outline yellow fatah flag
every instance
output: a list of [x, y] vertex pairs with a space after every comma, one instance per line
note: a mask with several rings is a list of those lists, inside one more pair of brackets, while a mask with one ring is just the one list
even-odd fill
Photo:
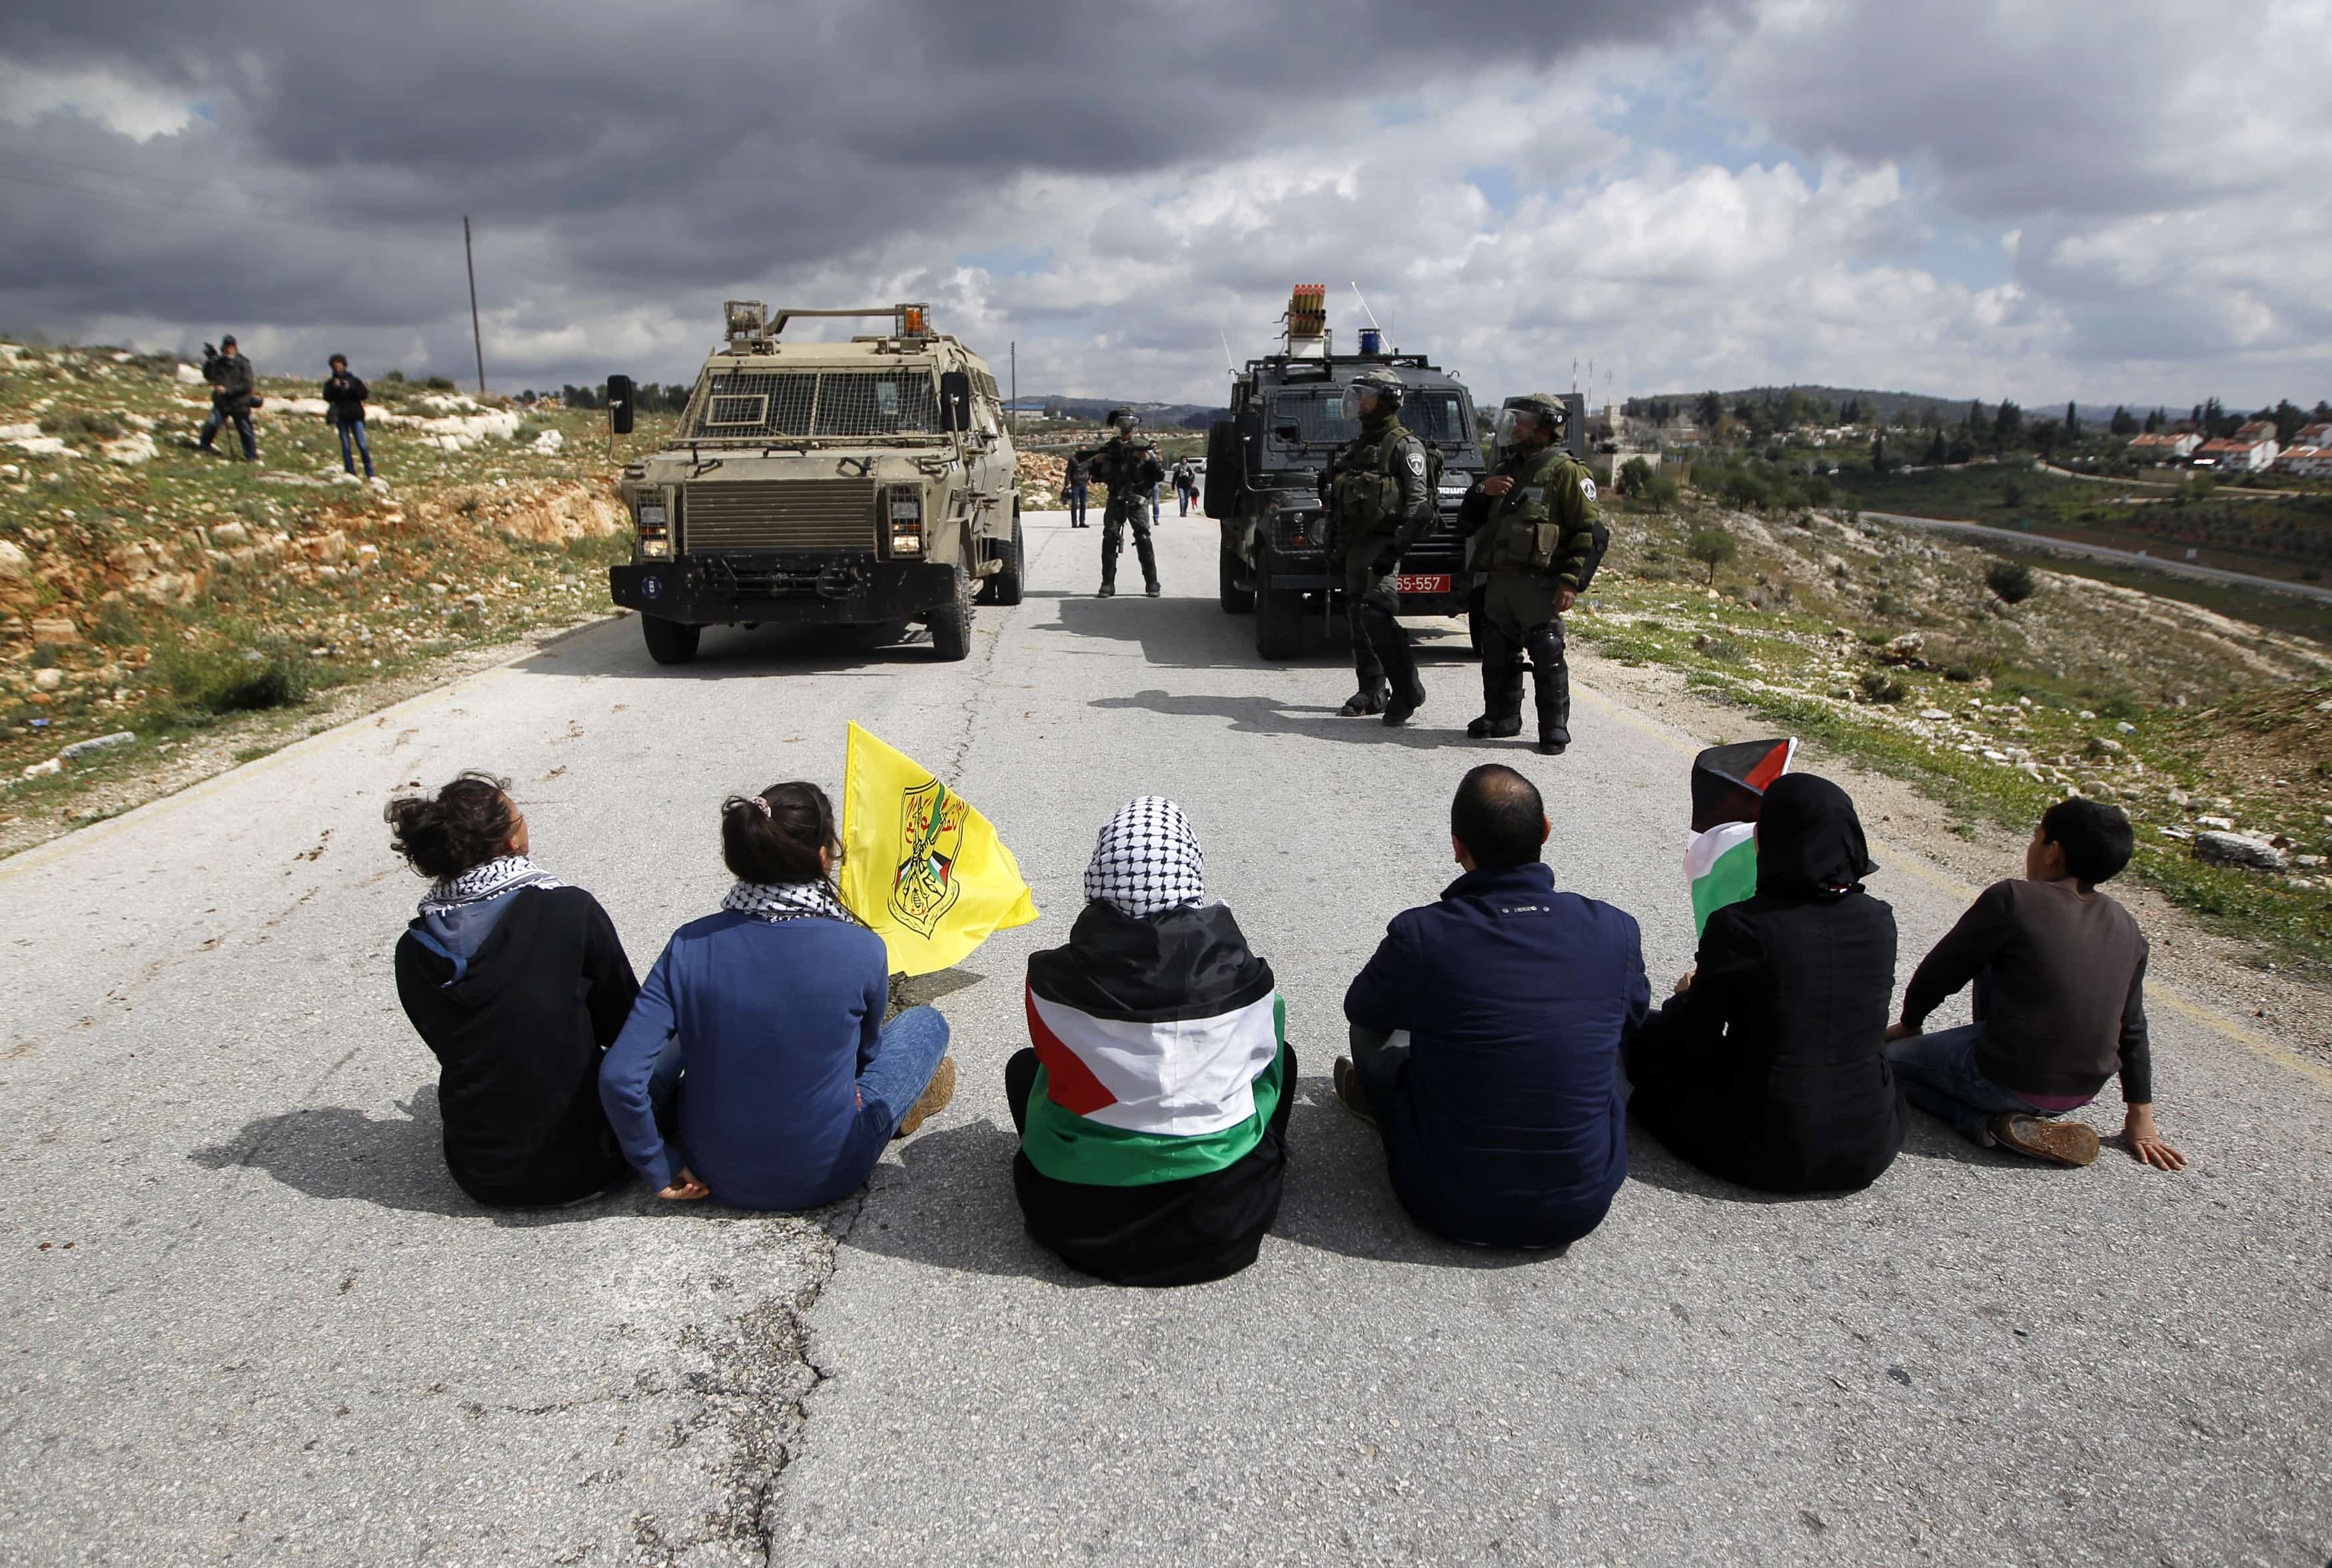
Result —
[[995, 931], [1032, 923], [1039, 914], [1014, 857], [983, 817], [927, 770], [854, 723], [848, 727], [843, 831], [845, 853], [838, 887], [844, 903], [885, 941], [892, 972], [927, 974], [956, 965]]

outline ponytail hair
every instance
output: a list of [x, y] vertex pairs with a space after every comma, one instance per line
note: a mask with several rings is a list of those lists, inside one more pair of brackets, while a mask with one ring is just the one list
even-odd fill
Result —
[[775, 885], [827, 881], [827, 874], [819, 851], [832, 849], [838, 862], [840, 851], [834, 809], [823, 789], [804, 781], [775, 784], [756, 795], [731, 797], [723, 803], [722, 823], [722, 855], [729, 870], [741, 882]]
[[469, 770], [443, 787], [434, 799], [410, 795], [391, 800], [383, 813], [392, 832], [392, 846], [418, 873], [441, 881], [504, 855], [519, 824], [519, 813], [508, 795], [509, 780]]

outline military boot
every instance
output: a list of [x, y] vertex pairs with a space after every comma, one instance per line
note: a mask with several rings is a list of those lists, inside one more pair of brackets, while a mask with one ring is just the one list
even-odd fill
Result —
[[1144, 578], [1146, 596], [1155, 598], [1161, 595], [1161, 590], [1152, 538], [1147, 535], [1137, 534], [1135, 540], [1135, 548]]
[[1382, 722], [1389, 727], [1404, 726], [1427, 697], [1413, 654], [1397, 622], [1391, 626], [1381, 651], [1388, 670], [1391, 695], [1383, 712]]
[[1468, 724], [1467, 734], [1473, 738], [1504, 738], [1520, 735], [1524, 678], [1522, 668], [1514, 664], [1485, 663], [1482, 670], [1485, 713]]
[[1562, 755], [1570, 743], [1568, 722], [1571, 709], [1567, 669], [1561, 660], [1533, 659], [1540, 752], [1548, 755]]
[[1391, 694], [1389, 687], [1381, 675], [1371, 675], [1364, 672], [1361, 675], [1358, 689], [1338, 711], [1338, 716], [1348, 717], [1379, 715], [1384, 711]]

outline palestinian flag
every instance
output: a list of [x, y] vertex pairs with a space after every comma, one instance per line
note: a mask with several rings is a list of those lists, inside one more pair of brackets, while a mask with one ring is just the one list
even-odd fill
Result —
[[1254, 1148], [1282, 1093], [1284, 1011], [1270, 965], [1251, 953], [1228, 908], [1219, 904], [1171, 910], [1139, 919], [1096, 900], [1078, 918], [1067, 945], [1030, 956], [1026, 997], [1029, 1035], [1041, 1063], [1029, 1103], [1023, 1150], [1038, 1173], [1061, 1181], [1097, 1185], [1136, 1186], [1209, 1174], [1235, 1163]]
[[1754, 894], [1756, 879], [1754, 829], [1765, 787], [1788, 771], [1799, 743], [1793, 738], [1742, 742], [1705, 749], [1696, 756], [1691, 774], [1692, 817], [1685, 860], [1697, 935], [1716, 910]]

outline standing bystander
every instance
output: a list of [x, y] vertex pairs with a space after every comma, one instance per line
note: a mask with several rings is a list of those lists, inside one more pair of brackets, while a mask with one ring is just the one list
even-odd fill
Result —
[[362, 456], [365, 478], [372, 479], [374, 471], [366, 434], [365, 404], [369, 393], [367, 384], [349, 371], [347, 356], [336, 353], [329, 358], [330, 375], [322, 385], [321, 395], [328, 407], [327, 417], [338, 430], [345, 471], [355, 474], [355, 456]]
[[249, 358], [240, 355], [236, 339], [231, 335], [223, 337], [215, 354], [207, 356], [204, 368], [205, 379], [212, 385], [212, 411], [201, 429], [196, 449], [206, 453], [214, 451], [213, 441], [223, 424], [231, 419], [239, 435], [245, 461], [258, 461], [257, 442], [250, 411], [258, 406], [255, 372]]

